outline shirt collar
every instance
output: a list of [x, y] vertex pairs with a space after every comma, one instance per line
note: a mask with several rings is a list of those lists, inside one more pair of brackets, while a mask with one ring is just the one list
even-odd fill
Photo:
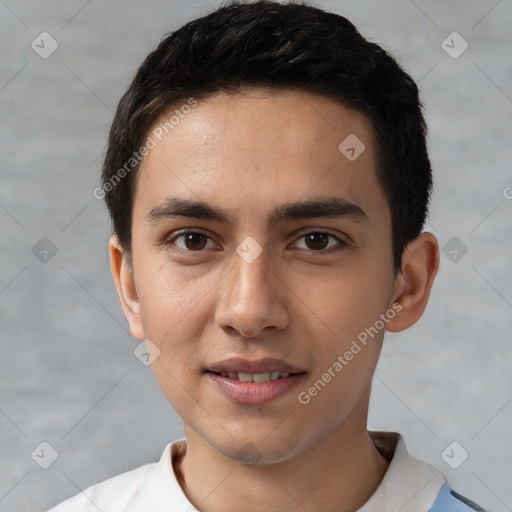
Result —
[[[437, 469], [417, 459], [409, 454], [402, 436], [395, 432], [368, 431], [369, 436], [381, 454], [391, 462], [381, 483], [371, 497], [357, 512], [428, 512], [434, 503], [441, 488], [446, 482], [445, 476]], [[182, 438], [170, 443], [165, 447], [154, 474], [152, 494], [155, 498], [154, 510], [172, 510], [182, 512], [192, 512], [197, 510], [188, 499], [179, 484], [173, 466], [173, 462], [186, 451], [186, 439]]]
[[369, 431], [369, 435], [377, 448], [391, 462], [379, 486], [371, 497], [357, 512], [428, 512], [434, 503], [441, 488], [446, 482], [445, 476], [436, 468], [415, 458], [408, 453], [403, 437], [395, 432]]

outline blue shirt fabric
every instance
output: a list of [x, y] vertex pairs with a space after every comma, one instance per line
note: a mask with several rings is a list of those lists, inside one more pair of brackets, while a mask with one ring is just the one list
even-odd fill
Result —
[[485, 510], [475, 503], [467, 498], [459, 494], [455, 491], [446, 483], [441, 489], [433, 506], [429, 512], [486, 512]]

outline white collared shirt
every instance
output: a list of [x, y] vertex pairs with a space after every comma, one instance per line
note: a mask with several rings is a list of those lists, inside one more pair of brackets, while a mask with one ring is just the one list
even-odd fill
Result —
[[[179, 439], [166, 445], [159, 462], [151, 463], [121, 474], [89, 487], [80, 493], [54, 507], [47, 512], [134, 512], [193, 512], [197, 510], [188, 499], [179, 484], [171, 461], [186, 449], [186, 439]], [[368, 431], [370, 437], [380, 452], [391, 462], [381, 483], [372, 496], [357, 512], [428, 512], [434, 503], [442, 487], [446, 482], [445, 476], [437, 469], [411, 456], [407, 450], [401, 434], [390, 432]]]

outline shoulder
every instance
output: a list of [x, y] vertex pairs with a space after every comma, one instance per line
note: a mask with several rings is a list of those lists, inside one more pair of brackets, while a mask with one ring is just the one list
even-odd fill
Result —
[[49, 512], [166, 512], [170, 510], [193, 510], [192, 506], [183, 492], [176, 478], [173, 467], [173, 460], [182, 455], [186, 450], [186, 439], [178, 439], [166, 445], [158, 462], [153, 462], [113, 477], [87, 488], [74, 496], [52, 508]]
[[461, 495], [455, 491], [446, 483], [441, 489], [434, 504], [429, 512], [486, 512], [484, 509], [469, 499]]
[[127, 503], [134, 497], [145, 493], [157, 463], [151, 463], [133, 470], [123, 473], [91, 486], [59, 504], [47, 512], [98, 512], [98, 510], [111, 511], [123, 510], [123, 505]]

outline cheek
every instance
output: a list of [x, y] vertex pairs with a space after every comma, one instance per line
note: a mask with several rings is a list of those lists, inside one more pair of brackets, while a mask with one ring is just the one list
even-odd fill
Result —
[[307, 302], [324, 324], [326, 335], [338, 340], [340, 346], [347, 344], [366, 328], [373, 326], [381, 313], [385, 312], [390, 291], [391, 282], [387, 275], [379, 273], [368, 264], [361, 264], [339, 272], [323, 282], [314, 293], [311, 288], [307, 295]]
[[158, 384], [165, 396], [182, 418], [187, 419], [191, 397], [197, 394], [196, 386], [200, 364], [198, 357], [198, 347], [196, 341], [200, 339], [200, 333], [204, 328], [205, 314], [208, 298], [205, 294], [206, 286], [200, 284], [200, 280], [189, 280], [179, 279], [180, 274], [167, 265], [155, 265], [152, 269], [149, 263], [140, 274], [140, 292], [141, 315], [145, 335], [157, 345], [160, 352], [158, 357], [151, 366]]
[[[317, 341], [315, 351], [319, 363], [308, 383], [311, 393], [305, 390], [311, 399], [312, 407], [320, 414], [332, 415], [332, 419], [338, 419], [350, 409], [371, 380], [381, 349], [385, 323], [381, 319], [380, 315], [386, 313], [388, 293], [388, 280], [380, 282], [378, 273], [368, 264], [361, 271], [356, 268], [351, 268], [351, 272], [344, 275], [340, 273], [336, 278], [322, 284], [320, 292], [308, 295], [308, 304], [322, 322], [318, 322], [312, 314], [307, 322], [319, 323], [316, 332]], [[337, 407], [332, 408], [333, 404], [341, 404]]]
[[315, 304], [323, 323], [316, 332], [315, 354], [318, 364], [301, 391], [305, 392], [303, 396], [312, 417], [321, 416], [325, 418], [328, 424], [335, 424], [343, 420], [371, 382], [372, 376], [380, 354], [384, 329], [379, 315], [385, 312], [385, 294], [380, 290], [369, 285], [364, 286], [361, 280], [354, 279], [354, 283], [350, 280], [340, 280], [336, 283], [324, 288], [323, 297], [309, 297], [310, 304]]
[[139, 271], [137, 277], [137, 288], [141, 310], [141, 315], [147, 337], [155, 336], [155, 338], [172, 344], [172, 340], [178, 338], [178, 332], [182, 338], [186, 329], [193, 329], [190, 334], [194, 334], [194, 330], [200, 326], [197, 318], [205, 308], [208, 298], [208, 292], [212, 287], [203, 279], [191, 279], [183, 270], [177, 271], [175, 267], [167, 263], [159, 263], [156, 258], [148, 257], [140, 262]]
[[169, 403], [186, 424], [195, 424], [195, 410], [198, 406], [200, 414], [202, 409], [200, 396], [197, 389], [194, 384], [197, 379], [197, 375], [191, 376], [197, 369], [190, 368], [187, 362], [190, 358], [185, 353], [177, 354], [173, 347], [172, 351], [164, 350], [156, 360], [152, 363], [151, 368], [157, 383]]
[[178, 273], [165, 266], [160, 266], [152, 271], [148, 264], [140, 275], [140, 292], [141, 315], [145, 336], [157, 345], [160, 352], [158, 358], [152, 363], [152, 370], [161, 389], [180, 415], [186, 415], [187, 403], [190, 408], [190, 393], [196, 394], [195, 388], [201, 363], [199, 359], [198, 341], [207, 321], [210, 296], [206, 292], [209, 288], [201, 279], [177, 280]]

